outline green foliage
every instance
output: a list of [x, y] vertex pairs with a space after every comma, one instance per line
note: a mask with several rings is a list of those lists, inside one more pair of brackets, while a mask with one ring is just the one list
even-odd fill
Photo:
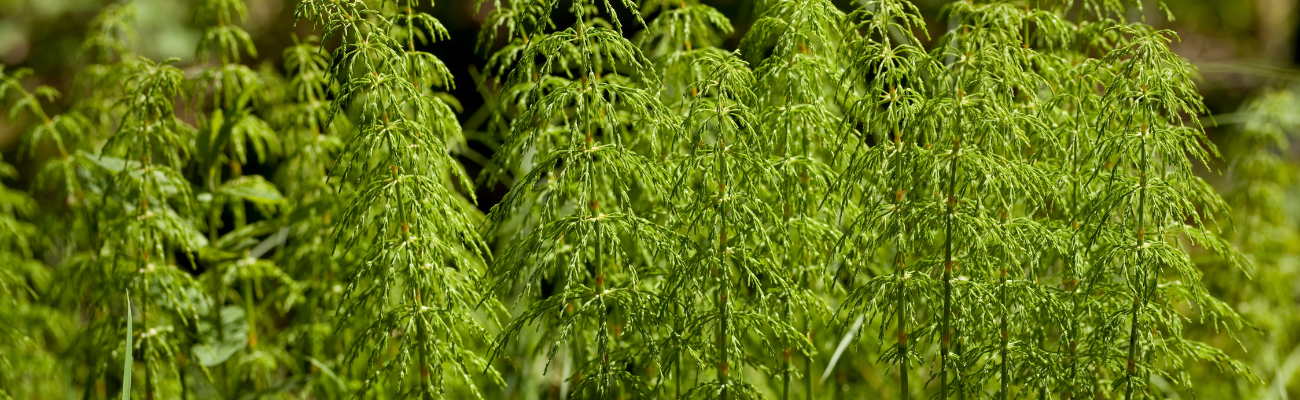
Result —
[[[485, 108], [462, 121], [451, 69], [427, 48], [454, 38], [421, 1], [304, 0], [293, 5], [296, 18], [320, 32], [281, 51], [282, 66], [249, 64], [259, 50], [241, 25], [251, 12], [243, 0], [203, 0], [191, 21], [200, 28], [194, 63], [135, 56], [133, 5], [106, 6], [81, 46], [83, 66], [65, 98], [50, 86], [30, 86], [30, 69], [0, 69], [0, 98], [25, 131], [19, 158], [35, 166], [28, 172], [0, 163], [0, 396], [19, 398], [630, 398], [784, 399], [795, 398], [1176, 398], [1194, 393], [1261, 398], [1285, 393], [1300, 358], [1294, 354], [1294, 196], [1289, 138], [1297, 129], [1294, 94], [1271, 91], [1224, 121], [1240, 124], [1225, 146], [1229, 178], [1222, 199], [1200, 172], [1217, 165], [1219, 151], [1207, 138], [1195, 68], [1169, 50], [1177, 36], [1139, 21], [1140, 2], [954, 2], [943, 8], [944, 29], [930, 30], [920, 8], [906, 1], [765, 0], [754, 3], [752, 24], [740, 38], [724, 13], [696, 1], [479, 0], [488, 11], [476, 40], [487, 61], [477, 83]], [[500, 202], [480, 205], [475, 192], [508, 187]], [[476, 166], [469, 136], [494, 152]], [[1193, 385], [1222, 374], [1234, 383]], [[1270, 356], [1247, 360], [1242, 349]]]

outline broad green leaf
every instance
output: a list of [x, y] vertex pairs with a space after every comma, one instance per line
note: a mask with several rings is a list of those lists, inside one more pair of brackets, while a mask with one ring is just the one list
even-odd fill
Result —
[[210, 320], [204, 319], [198, 323], [199, 343], [192, 346], [191, 351], [201, 364], [206, 367], [220, 365], [236, 353], [246, 347], [248, 343], [247, 333], [248, 329], [243, 308], [236, 306], [224, 306], [222, 310], [222, 330], [224, 334], [224, 340], [221, 339], [217, 331], [213, 328]]
[[227, 182], [217, 189], [217, 193], [227, 196], [260, 203], [267, 204], [279, 203], [284, 200], [283, 196], [275, 186], [261, 177], [256, 175], [248, 175]]

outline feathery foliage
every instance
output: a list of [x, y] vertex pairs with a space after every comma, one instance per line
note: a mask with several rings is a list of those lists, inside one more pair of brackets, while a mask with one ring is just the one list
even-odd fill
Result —
[[[196, 52], [191, 60], [152, 60], [134, 55], [136, 7], [126, 2], [103, 9], [80, 49], [83, 66], [64, 97], [24, 69], [0, 68], [0, 98], [23, 133], [18, 168], [0, 162], [0, 398], [290, 398], [747, 399], [836, 398], [1177, 398], [1195, 393], [1262, 398], [1283, 394], [1300, 361], [1293, 348], [1295, 275], [1290, 142], [1295, 95], [1271, 91], [1222, 121], [1237, 124], [1225, 147], [1228, 177], [1222, 198], [1202, 175], [1218, 167], [1219, 153], [1202, 124], [1208, 112], [1196, 87], [1197, 69], [1169, 49], [1178, 36], [1143, 21], [1141, 1], [953, 1], [934, 17], [907, 1], [756, 0], [743, 28], [708, 4], [692, 0], [478, 0], [471, 5], [484, 12], [478, 38], [454, 37], [420, 0], [300, 0], [294, 17], [316, 33], [279, 50], [281, 65], [253, 64], [259, 53], [243, 23], [251, 12], [244, 0], [205, 0], [195, 3]], [[485, 63], [476, 80], [484, 109], [463, 116], [452, 69], [428, 49], [448, 40], [475, 40]], [[475, 192], [508, 188], [498, 203], [480, 202]], [[479, 161], [470, 141], [493, 152]], [[1273, 357], [1246, 362], [1242, 350]], [[1232, 384], [1198, 383], [1221, 374]]]

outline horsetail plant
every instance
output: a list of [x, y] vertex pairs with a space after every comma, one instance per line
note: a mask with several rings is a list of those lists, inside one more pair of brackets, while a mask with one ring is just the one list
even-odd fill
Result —
[[[122, 294], [137, 293], [140, 322], [132, 334], [143, 361], [144, 377], [140, 384], [146, 399], [164, 395], [159, 392], [179, 392], [182, 388], [161, 389], [163, 379], [183, 385], [182, 371], [176, 363], [168, 362], [182, 352], [179, 337], [183, 328], [195, 323], [203, 297], [196, 298], [197, 282], [177, 265], [177, 256], [190, 258], [208, 242], [189, 218], [197, 211], [189, 185], [180, 172], [189, 160], [191, 152], [186, 139], [193, 136], [193, 127], [176, 117], [173, 99], [182, 95], [186, 81], [182, 71], [171, 64], [142, 60], [127, 77], [130, 89], [124, 98], [125, 112], [116, 132], [104, 143], [101, 156], [108, 177], [100, 211], [107, 216], [100, 227], [104, 241], [99, 250], [105, 267], [101, 270], [100, 285], [122, 289], [113, 292]], [[116, 303], [117, 297], [105, 293], [98, 301]], [[120, 320], [135, 318], [133, 310], [127, 309]], [[123, 352], [134, 353], [136, 348], [125, 348]]]
[[288, 79], [285, 85], [285, 103], [272, 112], [268, 122], [284, 135], [282, 142], [286, 156], [273, 180], [287, 198], [297, 199], [282, 212], [288, 218], [278, 234], [285, 240], [278, 259], [298, 284], [290, 289], [301, 299], [295, 321], [282, 334], [285, 347], [300, 348], [303, 356], [300, 369], [320, 372], [312, 377], [309, 392], [324, 398], [340, 398], [346, 390], [326, 375], [342, 364], [344, 340], [334, 340], [339, 335], [352, 332], [350, 328], [334, 333], [335, 317], [329, 310], [336, 310], [342, 286], [335, 277], [342, 274], [342, 264], [347, 261], [334, 256], [333, 236], [334, 220], [351, 201], [354, 188], [350, 186], [341, 187], [329, 180], [333, 162], [343, 145], [343, 135], [351, 129], [345, 116], [338, 115], [331, 117], [329, 95], [335, 86], [330, 77], [328, 60], [320, 45], [310, 39], [299, 42], [284, 51], [283, 58]]
[[[755, 79], [750, 67], [734, 53], [705, 53], [697, 61], [707, 73], [689, 87], [692, 98], [680, 140], [687, 140], [689, 152], [675, 167], [673, 194], [682, 198], [679, 212], [683, 233], [694, 241], [691, 258], [668, 278], [668, 299], [686, 308], [685, 346], [701, 366], [713, 366], [717, 377], [696, 386], [685, 397], [729, 398], [760, 398], [759, 389], [746, 381], [744, 367], [771, 368], [761, 353], [776, 359], [771, 337], [808, 355], [811, 345], [795, 328], [780, 318], [771, 298], [774, 292], [794, 293], [791, 275], [782, 270], [773, 255], [775, 245], [768, 228], [778, 217], [774, 208], [761, 199], [766, 189], [776, 186], [774, 168], [769, 162], [771, 133], [762, 131], [751, 108], [758, 99], [752, 90]], [[761, 344], [756, 350], [744, 345], [753, 339]]]
[[[199, 4], [195, 20], [206, 26], [197, 46], [196, 60], [208, 61], [214, 54], [219, 64], [207, 67], [195, 79], [195, 100], [192, 105], [199, 120], [199, 133], [195, 139], [195, 155], [205, 191], [199, 198], [206, 206], [208, 240], [212, 243], [203, 254], [214, 302], [203, 340], [199, 360], [203, 367], [220, 365], [219, 376], [226, 382], [214, 385], [220, 393], [235, 394], [238, 385], [245, 382], [256, 391], [265, 388], [271, 375], [279, 368], [275, 355], [259, 348], [259, 314], [258, 293], [268, 278], [292, 286], [292, 280], [276, 264], [251, 253], [250, 238], [266, 234], [283, 196], [269, 181], [259, 175], [243, 173], [244, 166], [251, 163], [246, 151], [251, 147], [260, 163], [279, 153], [280, 144], [270, 125], [262, 119], [258, 105], [266, 100], [267, 86], [261, 74], [238, 62], [243, 52], [255, 57], [256, 51], [248, 34], [238, 25], [248, 12], [242, 0], [210, 0]], [[254, 205], [264, 219], [249, 225], [245, 204]], [[238, 328], [236, 335], [227, 335], [228, 320], [238, 321], [240, 315], [245, 326]], [[233, 298], [238, 306], [226, 306], [227, 298]], [[230, 227], [224, 227], [224, 220], [232, 221]], [[229, 231], [222, 236], [223, 227]], [[227, 349], [237, 349], [236, 354]]]
[[652, 388], [628, 371], [651, 368], [659, 363], [652, 322], [656, 295], [642, 277], [676, 264], [678, 237], [638, 214], [650, 210], [635, 204], [655, 204], [666, 189], [666, 172], [643, 153], [656, 154], [656, 135], [672, 134], [674, 120], [654, 92], [643, 89], [656, 81], [648, 59], [620, 32], [621, 24], [607, 4], [603, 11], [613, 19], [601, 18], [597, 4], [575, 1], [570, 11], [577, 20], [571, 28], [543, 33], [544, 23], [521, 32], [526, 43], [520, 53], [506, 55], [518, 63], [503, 82], [502, 104], [530, 104], [512, 120], [509, 133], [493, 161], [505, 171], [518, 171], [512, 189], [492, 211], [488, 218], [498, 230], [509, 229], [517, 236], [492, 264], [498, 290], [518, 285], [520, 300], [534, 295], [541, 283], [556, 287], [535, 300], [505, 328], [493, 353], [499, 354], [510, 340], [519, 340], [523, 329], [535, 323], [547, 336], [547, 360], [554, 359], [563, 348], [573, 367], [560, 378], [572, 381], [574, 395], [595, 398], [611, 398], [626, 393], [647, 397]]
[[[935, 55], [947, 61], [947, 89], [940, 106], [953, 122], [945, 124], [950, 148], [936, 175], [946, 201], [943, 219], [943, 308], [940, 320], [941, 393], [948, 393], [947, 359], [955, 332], [963, 327], [953, 327], [953, 303], [964, 297], [977, 302], [996, 292], [997, 328], [974, 326], [964, 327], [976, 334], [996, 331], [999, 374], [998, 397], [1009, 397], [1014, 363], [1032, 371], [1043, 371], [1048, 358], [1032, 346], [1021, 344], [1011, 347], [1011, 340], [1016, 338], [1009, 328], [1015, 325], [1028, 326], [1052, 321], [1023, 321], [1031, 315], [1012, 313], [1035, 310], [1058, 316], [1054, 300], [1037, 284], [1026, 280], [1041, 274], [1042, 254], [1048, 254], [1055, 245], [1048, 230], [1032, 218], [1057, 199], [1043, 170], [1034, 165], [1034, 150], [1056, 143], [1042, 124], [1037, 105], [1042, 78], [1024, 68], [1035, 57], [1020, 33], [1026, 15], [1004, 2], [972, 7], [954, 3], [947, 12], [959, 23], [941, 41]], [[958, 267], [977, 282], [958, 296], [953, 295], [953, 271]], [[974, 306], [958, 307], [970, 322], [978, 323], [981, 311]], [[1023, 277], [1008, 276], [1008, 270], [1019, 263]], [[979, 283], [996, 277], [996, 285], [979, 288]], [[1008, 302], [1008, 291], [1014, 291], [1013, 304]], [[982, 348], [974, 346], [969, 352], [979, 354]], [[1013, 325], [1011, 318], [1022, 319]]]
[[[1192, 383], [1159, 367], [1156, 362], [1166, 363], [1175, 370], [1183, 358], [1210, 360], [1235, 373], [1249, 373], [1241, 362], [1225, 358], [1221, 351], [1182, 339], [1181, 317], [1173, 317], [1173, 301], [1186, 301], [1217, 325], [1240, 325], [1240, 317], [1231, 308], [1208, 294], [1179, 236], [1226, 258], [1234, 267], [1243, 263], [1237, 251], [1216, 235], [1203, 229], [1202, 214], [1218, 214], [1227, 207], [1202, 179], [1194, 175], [1188, 155], [1203, 162], [1213, 149], [1196, 140], [1204, 134], [1194, 122], [1185, 122], [1184, 115], [1196, 115], [1203, 110], [1184, 61], [1167, 49], [1172, 33], [1139, 28], [1122, 30], [1130, 42], [1108, 54], [1102, 62], [1115, 65], [1102, 104], [1130, 103], [1099, 115], [1096, 157], [1107, 162], [1107, 168], [1099, 168], [1091, 175], [1108, 179], [1084, 209], [1084, 214], [1098, 226], [1092, 235], [1100, 243], [1094, 269], [1111, 267], [1118, 283], [1090, 282], [1105, 291], [1115, 291], [1118, 298], [1128, 297], [1131, 302], [1123, 364], [1104, 359], [1099, 362], [1123, 365], [1112, 385], [1112, 391], [1122, 389], [1126, 399], [1147, 391], [1148, 376], [1155, 374], [1188, 387]], [[1098, 340], [1115, 340], [1120, 322], [1113, 318], [1104, 325]], [[1180, 279], [1161, 284], [1161, 275], [1168, 271]], [[1161, 331], [1173, 337], [1167, 341]]]
[[[51, 108], [57, 107], [57, 91], [49, 87], [39, 87], [33, 92], [26, 92], [20, 79], [5, 79], [3, 87], [17, 91], [24, 100], [17, 102], [9, 115], [13, 119], [23, 107], [40, 120], [24, 138], [20, 156], [36, 158], [41, 151], [53, 147], [58, 156], [47, 158], [32, 181], [31, 194], [62, 199], [62, 210], [41, 210], [38, 223], [43, 233], [35, 243], [45, 243], [45, 251], [54, 255], [52, 264], [61, 268], [54, 270], [53, 279], [71, 284], [51, 286], [43, 292], [47, 306], [71, 311], [68, 316], [79, 328], [68, 333], [69, 344], [61, 345], [81, 364], [66, 373], [74, 376], [68, 380], [87, 387], [86, 393], [104, 394], [109, 364], [134, 358], [134, 350], [119, 347], [121, 332], [134, 332], [117, 327], [123, 320], [130, 321], [117, 308], [122, 302], [112, 296], [121, 292], [103, 287], [122, 287], [111, 284], [112, 272], [104, 268], [103, 249], [106, 238], [104, 226], [113, 214], [104, 211], [115, 171], [122, 171], [125, 162], [119, 158], [101, 156], [100, 150], [125, 116], [128, 102], [119, 100], [128, 93], [124, 86], [107, 83], [125, 80], [138, 66], [130, 48], [134, 35], [135, 8], [128, 4], [106, 7], [91, 23], [91, 30], [81, 48], [82, 55], [90, 63], [76, 77], [70, 109], [57, 115], [49, 113], [34, 94], [40, 94]], [[6, 78], [22, 78], [21, 72]]]
[[[468, 394], [481, 398], [479, 374], [483, 373], [487, 361], [474, 351], [476, 341], [488, 340], [484, 322], [475, 316], [474, 305], [480, 299], [478, 282], [486, 249], [475, 228], [473, 204], [455, 190], [472, 186], [463, 169], [449, 154], [449, 147], [461, 141], [452, 106], [433, 90], [451, 85], [451, 76], [438, 58], [417, 49], [414, 43], [445, 39], [448, 33], [431, 15], [412, 11], [419, 3], [414, 1], [373, 6], [358, 2], [308, 1], [300, 3], [295, 14], [324, 28], [327, 37], [337, 36], [342, 43], [334, 51], [329, 74], [338, 84], [330, 115], [355, 110], [356, 131], [347, 138], [335, 163], [337, 176], [358, 189], [336, 224], [350, 228], [335, 230], [334, 237], [344, 254], [355, 254], [357, 265], [345, 270], [339, 325], [356, 316], [371, 315], [348, 352], [349, 362], [365, 354], [365, 376], [362, 393], [379, 384], [388, 391], [427, 399], [442, 398], [453, 389], [444, 381], [450, 374]], [[413, 370], [418, 376], [407, 386], [406, 375]], [[501, 380], [488, 369], [489, 383]]]
[[[52, 282], [52, 274], [34, 258], [33, 241], [38, 239], [37, 225], [26, 220], [34, 215], [37, 208], [36, 203], [27, 193], [0, 184], [0, 265], [0, 293], [5, 299], [0, 316], [0, 339], [4, 344], [0, 346], [0, 398], [10, 399], [17, 395], [53, 396], [58, 395], [57, 383], [65, 372], [58, 365], [58, 355], [51, 350], [63, 340], [62, 333], [70, 320], [64, 312], [41, 302], [38, 294], [48, 291]], [[16, 92], [18, 99], [10, 106], [8, 117], [15, 120], [23, 111], [39, 119], [27, 136], [54, 136], [66, 129], [78, 127], [77, 115], [47, 117], [38, 97], [42, 94], [48, 100], [56, 95], [52, 88], [42, 87], [32, 92], [26, 91], [21, 85], [20, 79], [29, 74], [30, 70], [19, 69], [10, 74], [0, 67], [0, 100], [4, 100], [10, 92]], [[7, 180], [18, 177], [18, 169], [0, 159], [0, 172]]]
[[[883, 339], [889, 324], [885, 319], [892, 318], [897, 340], [893, 349], [882, 352], [881, 361], [899, 366], [899, 399], [908, 399], [913, 386], [910, 381], [909, 365], [914, 359], [909, 348], [909, 334], [916, 297], [932, 297], [936, 284], [924, 274], [913, 275], [907, 268], [909, 254], [916, 254], [923, 241], [916, 238], [924, 222], [911, 188], [925, 190], [910, 171], [934, 170], [928, 163], [934, 163], [918, 137], [929, 122], [933, 133], [933, 122], [916, 117], [924, 110], [927, 87], [921, 82], [913, 82], [907, 77], [938, 73], [936, 66], [918, 46], [918, 41], [912, 32], [922, 24], [915, 8], [905, 2], [884, 1], [853, 11], [844, 23], [859, 34], [848, 37], [843, 49], [848, 65], [840, 79], [847, 84], [837, 96], [845, 97], [846, 107], [836, 154], [844, 168], [836, 188], [843, 193], [840, 208], [855, 198], [861, 210], [850, 224], [837, 245], [837, 254], [847, 259], [843, 265], [866, 270], [867, 280], [851, 290], [841, 307], [866, 315], [868, 320], [879, 324], [878, 340]], [[871, 144], [876, 146], [862, 146], [859, 151], [845, 152], [838, 149], [854, 149], [853, 143]]]
[[[280, 52], [282, 69], [258, 62], [244, 0], [203, 0], [194, 7], [198, 40], [193, 60], [152, 61], [133, 54], [134, 5], [110, 5], [94, 20], [81, 50], [86, 63], [64, 98], [26, 69], [0, 69], [0, 98], [24, 133], [16, 168], [0, 163], [0, 397], [167, 398], [299, 397], [304, 398], [805, 399], [859, 396], [899, 399], [1178, 398], [1214, 368], [1254, 383], [1253, 369], [1211, 344], [1251, 334], [1233, 306], [1264, 289], [1202, 284], [1202, 270], [1238, 283], [1254, 260], [1265, 276], [1281, 278], [1294, 237], [1251, 235], [1285, 229], [1280, 204], [1290, 181], [1264, 170], [1283, 164], [1286, 101], [1269, 96], [1228, 147], [1235, 184], [1226, 202], [1196, 173], [1218, 154], [1199, 122], [1207, 111], [1194, 84], [1196, 69], [1169, 49], [1176, 35], [1150, 26], [1138, 1], [955, 1], [933, 17], [906, 0], [768, 0], [753, 2], [753, 24], [733, 27], [728, 15], [699, 0], [487, 0], [476, 49], [487, 57], [478, 83], [486, 105], [462, 122], [451, 69], [427, 49], [454, 38], [421, 0], [301, 0], [293, 14], [321, 31]], [[462, 128], [493, 152], [480, 171], [460, 164], [470, 145]], [[479, 204], [475, 192], [508, 187], [500, 202]], [[1286, 320], [1272, 327], [1271, 347], [1284, 345]], [[1285, 365], [1268, 371], [1285, 390]]]
[[[768, 88], [767, 92], [758, 95], [756, 108], [760, 130], [777, 133], [767, 149], [779, 178], [765, 201], [781, 205], [779, 222], [771, 226], [783, 252], [777, 256], [795, 290], [782, 294], [781, 318], [792, 324], [796, 315], [802, 314], [804, 338], [813, 341], [813, 318], [826, 314], [825, 289], [818, 294], [814, 290], [825, 280], [813, 278], [830, 267], [830, 246], [839, 236], [836, 224], [847, 210], [833, 210], [820, 207], [832, 193], [828, 187], [837, 174], [831, 148], [841, 116], [836, 97], [824, 95], [834, 91], [838, 72], [843, 66], [839, 26], [845, 16], [828, 1], [776, 1], [768, 3], [741, 44], [742, 53], [752, 59], [768, 54], [757, 66], [755, 89]], [[782, 358], [784, 363], [780, 373], [782, 398], [790, 399], [792, 375], [803, 375], [805, 399], [813, 395], [812, 354], [806, 354], [802, 368], [792, 365], [792, 352], [798, 348], [797, 343], [785, 343]], [[828, 289], [836, 290], [833, 282]]]
[[[1286, 205], [1295, 184], [1290, 151], [1293, 139], [1300, 130], [1293, 112], [1298, 100], [1291, 88], [1266, 88], [1255, 95], [1233, 114], [1215, 116], [1215, 122], [1231, 130], [1223, 149], [1230, 181], [1219, 183], [1224, 190], [1224, 200], [1232, 207], [1231, 218], [1233, 230], [1225, 236], [1246, 255], [1254, 267], [1248, 270], [1233, 268], [1221, 257], [1211, 254], [1202, 254], [1194, 259], [1206, 275], [1207, 288], [1210, 292], [1224, 294], [1222, 301], [1229, 304], [1240, 304], [1242, 318], [1249, 324], [1258, 328], [1264, 334], [1254, 337], [1243, 335], [1240, 339], [1246, 351], [1253, 354], [1276, 354], [1256, 360], [1251, 365], [1266, 385], [1252, 385], [1247, 376], [1237, 378], [1235, 384], [1202, 389], [1201, 393], [1244, 393], [1244, 397], [1273, 398], [1282, 395], [1289, 380], [1287, 370], [1299, 356], [1295, 350], [1291, 317], [1296, 312], [1289, 299], [1289, 288], [1295, 280], [1294, 258], [1282, 250], [1298, 239], [1294, 225], [1294, 211]], [[1188, 336], [1197, 338], [1215, 335], [1212, 327], [1190, 327]]]
[[[687, 92], [689, 86], [706, 74], [695, 61], [705, 53], [725, 51], [720, 47], [725, 36], [733, 31], [732, 22], [714, 8], [697, 2], [646, 0], [642, 2], [642, 14], [658, 13], [637, 37], [639, 46], [655, 64], [662, 85], [659, 89], [662, 101], [670, 107], [676, 115], [685, 115], [691, 98]], [[668, 158], [669, 150], [665, 148], [659, 158]]]

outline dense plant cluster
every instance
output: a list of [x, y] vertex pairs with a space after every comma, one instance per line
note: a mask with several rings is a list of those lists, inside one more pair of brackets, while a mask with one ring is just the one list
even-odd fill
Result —
[[[203, 28], [192, 65], [133, 56], [134, 5], [105, 7], [82, 46], [83, 66], [67, 94], [28, 84], [30, 69], [0, 69], [0, 98], [25, 130], [20, 154], [39, 166], [20, 181], [17, 169], [0, 163], [7, 185], [0, 190], [0, 398], [170, 398], [707, 398], [711, 399], [816, 398], [1175, 398], [1197, 392], [1254, 397], [1285, 393], [1300, 356], [1249, 364], [1233, 356], [1242, 348], [1276, 357], [1294, 346], [1294, 226], [1289, 136], [1300, 131], [1292, 93], [1272, 91], [1233, 115], [1225, 198], [1199, 175], [1220, 156], [1206, 135], [1195, 69], [1168, 48], [1178, 36], [1143, 22], [1138, 0], [959, 1], [946, 5], [935, 30], [909, 1], [762, 0], [753, 5], [754, 24], [728, 49], [733, 22], [711, 6], [690, 0], [477, 0], [487, 12], [477, 41], [487, 61], [479, 80], [485, 118], [462, 127], [452, 72], [427, 46], [452, 39], [424, 1], [300, 0], [293, 13], [319, 33], [283, 50], [283, 66], [243, 64], [258, 51], [240, 24], [248, 12], [243, 0], [201, 0], [193, 22]], [[494, 154], [471, 174], [470, 134], [489, 144]], [[481, 203], [474, 188], [508, 187], [497, 204]]]

